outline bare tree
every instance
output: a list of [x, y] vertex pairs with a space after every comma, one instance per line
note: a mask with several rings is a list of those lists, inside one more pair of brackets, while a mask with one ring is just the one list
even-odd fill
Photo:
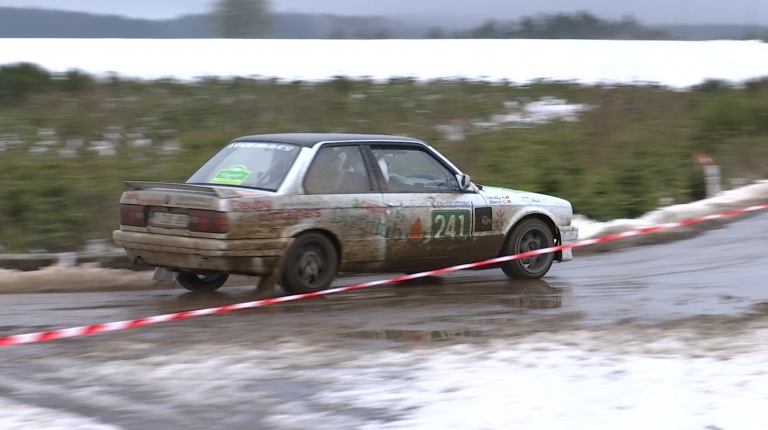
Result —
[[214, 32], [218, 37], [225, 38], [254, 38], [262, 36], [268, 31], [271, 22], [270, 17], [270, 5], [268, 0], [217, 0], [210, 14], [211, 21], [213, 25]]

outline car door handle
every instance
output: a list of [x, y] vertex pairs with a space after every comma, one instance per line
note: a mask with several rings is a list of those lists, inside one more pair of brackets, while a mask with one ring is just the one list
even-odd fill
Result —
[[401, 202], [391, 202], [386, 204], [388, 205], [386, 206], [393, 207], [402, 207], [403, 205], [403, 203]]

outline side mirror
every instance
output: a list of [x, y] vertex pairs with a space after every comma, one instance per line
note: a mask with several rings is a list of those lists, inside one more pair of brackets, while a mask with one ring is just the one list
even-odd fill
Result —
[[461, 191], [466, 191], [470, 188], [472, 181], [471, 183], [471, 178], [469, 175], [463, 174], [457, 174], [456, 177]]

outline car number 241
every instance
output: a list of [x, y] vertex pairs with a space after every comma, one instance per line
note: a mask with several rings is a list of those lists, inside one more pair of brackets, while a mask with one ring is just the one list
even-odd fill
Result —
[[436, 211], [432, 213], [432, 237], [436, 239], [441, 238], [468, 237], [470, 232], [470, 211]]

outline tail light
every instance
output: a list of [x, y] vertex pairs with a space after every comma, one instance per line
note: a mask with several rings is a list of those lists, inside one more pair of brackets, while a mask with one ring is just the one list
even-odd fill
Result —
[[145, 208], [144, 206], [140, 205], [120, 204], [120, 225], [142, 227], [146, 227], [147, 223]]
[[227, 213], [223, 212], [203, 210], [189, 210], [189, 230], [194, 232], [217, 233], [226, 233], [228, 229], [228, 218]]

